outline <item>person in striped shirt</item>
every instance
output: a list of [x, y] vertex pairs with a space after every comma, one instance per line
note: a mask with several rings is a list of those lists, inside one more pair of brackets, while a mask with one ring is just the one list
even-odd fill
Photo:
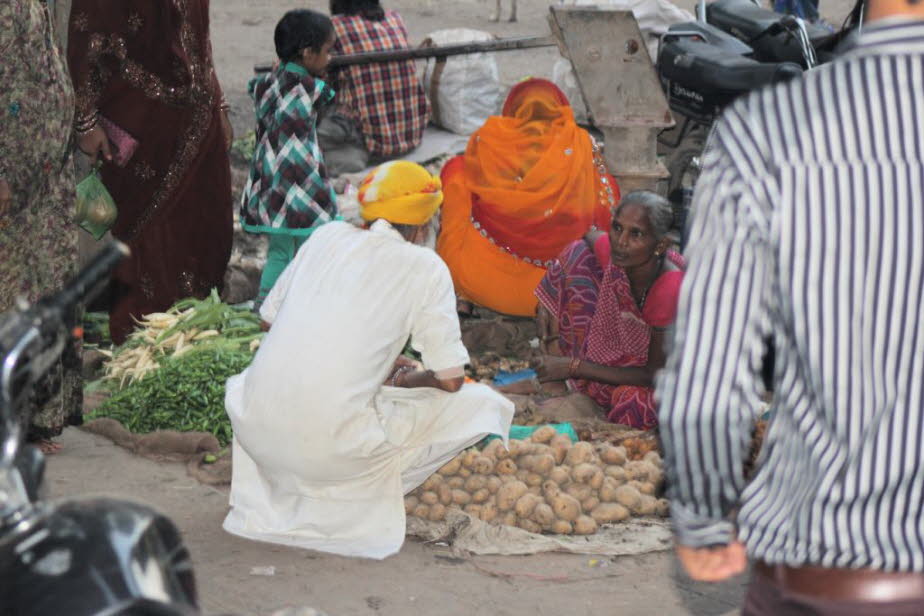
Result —
[[[751, 94], [728, 108], [710, 137], [696, 194], [673, 350], [659, 381], [661, 435], [665, 447], [678, 557], [689, 574], [697, 580], [718, 581], [745, 571], [749, 555], [756, 563], [743, 614], [924, 614], [924, 209], [924, 3], [919, 0], [870, 0], [866, 25], [836, 61], [805, 74], [804, 78]], [[743, 469], [754, 418], [761, 404], [760, 365], [765, 335], [775, 338], [774, 413], [756, 475], [746, 484]]]

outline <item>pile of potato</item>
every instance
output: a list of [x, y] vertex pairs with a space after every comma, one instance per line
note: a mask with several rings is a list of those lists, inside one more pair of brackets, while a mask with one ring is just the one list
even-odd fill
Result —
[[599, 525], [624, 521], [631, 516], [668, 515], [668, 501], [656, 497], [663, 482], [660, 457], [657, 452], [649, 452], [642, 461], [628, 461], [625, 448], [603, 443], [596, 446], [588, 442], [572, 443], [568, 436], [557, 434], [554, 428], [547, 426], [536, 431], [529, 440], [511, 440], [509, 451], [499, 439], [488, 444], [484, 450], [470, 449], [456, 457], [405, 498], [405, 509], [408, 514], [433, 521], [443, 520], [448, 508], [457, 507], [485, 522], [519, 527], [531, 532], [585, 535], [595, 533]]

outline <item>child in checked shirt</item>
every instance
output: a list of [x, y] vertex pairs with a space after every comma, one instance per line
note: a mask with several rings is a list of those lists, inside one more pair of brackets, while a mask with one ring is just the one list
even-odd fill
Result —
[[330, 59], [330, 50], [334, 43], [334, 31], [331, 21], [327, 16], [311, 10], [294, 10], [286, 13], [276, 26], [274, 38], [279, 64], [271, 73], [253, 78], [247, 87], [255, 105], [256, 125], [256, 145], [249, 176], [243, 192], [240, 216], [243, 228], [248, 232], [268, 234], [270, 241], [256, 305], [261, 304], [282, 272], [311, 233], [322, 225], [338, 218], [336, 196], [329, 180], [322, 153], [317, 143], [316, 126], [319, 109], [331, 103], [335, 93], [322, 79]]

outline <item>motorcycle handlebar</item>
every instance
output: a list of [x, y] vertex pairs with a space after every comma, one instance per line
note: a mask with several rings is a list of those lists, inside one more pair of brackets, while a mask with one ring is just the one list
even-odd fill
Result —
[[[28, 395], [33, 384], [57, 359], [73, 326], [77, 305], [90, 299], [94, 288], [107, 277], [114, 267], [129, 251], [124, 244], [114, 241], [105, 247], [78, 275], [55, 294], [41, 299], [34, 306], [15, 308], [0, 319], [0, 435], [4, 435], [0, 447], [0, 473], [9, 472], [19, 446], [20, 426], [15, 414], [16, 406]], [[4, 495], [3, 477], [0, 475], [0, 506]]]
[[92, 291], [101, 281], [105, 279], [119, 262], [130, 253], [126, 245], [118, 241], [112, 241], [96, 255], [90, 263], [71, 281], [61, 290], [52, 296], [40, 302], [43, 307], [54, 309], [63, 315], [72, 314], [74, 307], [90, 299]]

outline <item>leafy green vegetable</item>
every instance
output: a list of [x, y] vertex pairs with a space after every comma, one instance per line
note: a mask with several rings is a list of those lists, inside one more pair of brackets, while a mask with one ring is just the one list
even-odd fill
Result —
[[109, 317], [107, 313], [95, 312], [88, 312], [84, 314], [83, 320], [84, 336], [86, 341], [98, 344], [104, 344], [111, 343], [109, 328]]
[[254, 131], [250, 131], [243, 136], [233, 141], [232, 146], [232, 152], [241, 158], [244, 163], [248, 163], [252, 160], [256, 146], [256, 137]]
[[106, 366], [105, 378], [115, 383], [117, 389], [122, 389], [126, 384], [130, 385], [157, 370], [165, 357], [177, 357], [195, 349], [217, 347], [226, 350], [235, 349], [252, 353], [256, 350], [263, 336], [259, 317], [247, 309], [228, 305], [222, 302], [217, 291], [213, 289], [206, 299], [187, 298], [179, 301], [165, 313], [153, 313], [145, 315], [138, 321], [138, 326], [125, 343], [114, 349]]
[[146, 433], [158, 430], [197, 431], [209, 432], [215, 435], [223, 446], [231, 442], [232, 432], [230, 421], [225, 411], [225, 381], [230, 377], [243, 371], [251, 362], [253, 354], [234, 345], [215, 341], [177, 357], [165, 358], [158, 369], [119, 391], [93, 412], [87, 418], [109, 417], [120, 421], [132, 433]]

